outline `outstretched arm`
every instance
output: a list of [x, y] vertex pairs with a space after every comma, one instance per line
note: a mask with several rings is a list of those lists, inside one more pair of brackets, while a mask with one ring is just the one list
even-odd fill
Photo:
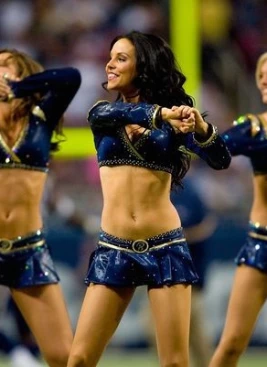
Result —
[[180, 119], [180, 112], [173, 109], [162, 107], [156, 104], [138, 103], [138, 104], [119, 102], [115, 102], [111, 103], [107, 101], [98, 101], [89, 111], [88, 116], [88, 120], [94, 132], [100, 132], [111, 131], [122, 126], [130, 124], [137, 124], [148, 129], [160, 129], [165, 122], [170, 122], [175, 120], [175, 124], [177, 125], [186, 132], [191, 131], [187, 128], [193, 121], [187, 121], [186, 127], [182, 127], [182, 122]]

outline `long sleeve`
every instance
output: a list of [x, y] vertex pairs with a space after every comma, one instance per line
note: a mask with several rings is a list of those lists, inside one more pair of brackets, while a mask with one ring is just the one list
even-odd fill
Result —
[[42, 99], [38, 102], [38, 106], [44, 114], [44, 119], [47, 120], [57, 122], [65, 111], [79, 88], [81, 83], [81, 77], [80, 73], [76, 68], [66, 67], [67, 68], [52, 69], [31, 75], [18, 82], [10, 82], [10, 85], [15, 98], [24, 98], [39, 93]]
[[88, 120], [94, 132], [106, 132], [111, 131], [122, 126], [130, 124], [137, 124], [148, 129], [152, 129], [156, 127], [156, 123], [158, 112], [161, 106], [142, 103], [135, 104], [131, 103], [117, 102], [111, 103], [107, 101], [100, 101], [91, 108], [88, 114]]
[[210, 124], [211, 128], [211, 133], [207, 140], [203, 142], [198, 141], [193, 133], [188, 134], [186, 138], [186, 148], [196, 154], [208, 164], [212, 168], [216, 170], [220, 170], [228, 168], [231, 162], [231, 155], [227, 147], [225, 142], [222, 137], [218, 133], [217, 128], [213, 125]]
[[236, 120], [234, 122], [232, 127], [224, 132], [222, 136], [226, 143], [232, 155], [243, 155], [249, 157], [255, 155], [255, 153], [267, 150], [267, 142], [265, 130], [262, 125], [260, 119], [255, 115], [249, 114], [247, 115], [241, 116]]

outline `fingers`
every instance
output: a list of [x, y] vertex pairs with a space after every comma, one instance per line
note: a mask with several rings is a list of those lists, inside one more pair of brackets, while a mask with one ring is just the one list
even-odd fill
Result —
[[173, 118], [181, 119], [185, 118], [189, 118], [193, 111], [192, 107], [184, 105], [180, 105], [182, 106], [174, 106], [170, 109], [174, 112], [174, 114]]
[[180, 127], [180, 131], [184, 133], [193, 132], [195, 131], [195, 120], [193, 119], [188, 119], [185, 121], [183, 120], [181, 125]]
[[174, 106], [168, 111], [172, 111], [169, 114], [170, 119], [168, 120], [177, 133], [198, 132], [198, 133], [204, 131], [206, 127], [206, 124], [203, 119], [200, 113], [196, 108], [184, 105], [179, 106]]
[[195, 130], [195, 125], [196, 127], [194, 115], [195, 114], [191, 113], [188, 118], [178, 119], [174, 119], [170, 120], [170, 122], [176, 133], [183, 133], [194, 132]]

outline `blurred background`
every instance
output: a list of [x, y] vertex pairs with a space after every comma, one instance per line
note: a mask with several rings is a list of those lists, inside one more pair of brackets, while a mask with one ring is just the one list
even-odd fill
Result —
[[[267, 2], [263, 0], [103, 0], [0, 0], [0, 48], [17, 48], [30, 54], [48, 68], [70, 65], [78, 68], [82, 76], [82, 85], [65, 116], [66, 148], [62, 145], [62, 151], [53, 157], [47, 184], [43, 210], [48, 239], [53, 251], [74, 328], [85, 290], [83, 280], [87, 267], [88, 258], [96, 243], [102, 200], [97, 165], [89, 127], [86, 122], [87, 110], [99, 99], [112, 99], [100, 86], [105, 80], [104, 66], [108, 58], [110, 42], [115, 35], [133, 30], [156, 33], [169, 41], [175, 50], [178, 62], [187, 76], [188, 90], [194, 96], [201, 111], [207, 111], [209, 121], [217, 125], [221, 133], [241, 114], [262, 112], [263, 108], [255, 83], [254, 72], [256, 60], [261, 53], [267, 51]], [[180, 194], [185, 200], [180, 207], [181, 217], [187, 219], [192, 210], [196, 211], [193, 198], [189, 195], [191, 189], [200, 199], [204, 209], [200, 216], [188, 224], [190, 228], [209, 218], [209, 233], [199, 240], [192, 239], [192, 252], [201, 276], [201, 283], [195, 288], [197, 307], [201, 312], [200, 325], [211, 350], [216, 345], [223, 326], [234, 270], [234, 258], [244, 241], [252, 195], [250, 162], [245, 158], [236, 156], [228, 170], [219, 172], [212, 170], [200, 160], [193, 160], [188, 176], [189, 183]], [[99, 366], [158, 366], [146, 300], [146, 289], [139, 288]], [[240, 366], [266, 366], [267, 356], [264, 351], [267, 345], [267, 307], [261, 314], [248, 350]], [[16, 343], [26, 343], [16, 321], [15, 313], [6, 289], [0, 286], [0, 331]], [[9, 366], [10, 354], [0, 337], [0, 367]], [[196, 358], [195, 367], [202, 367], [200, 358]]]

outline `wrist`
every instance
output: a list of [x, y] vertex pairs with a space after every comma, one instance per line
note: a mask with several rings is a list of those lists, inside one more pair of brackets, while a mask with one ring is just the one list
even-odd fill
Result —
[[205, 122], [201, 124], [201, 126], [196, 125], [195, 133], [202, 138], [206, 138], [210, 133], [210, 124], [208, 124], [208, 123], [204, 121]]
[[211, 145], [216, 139], [218, 135], [218, 131], [217, 127], [209, 123], [207, 123], [208, 127], [208, 130], [206, 135], [204, 136], [202, 136], [196, 133], [197, 132], [193, 133], [193, 139], [195, 143], [196, 144], [201, 147], [207, 147]]
[[162, 120], [167, 121], [169, 118], [169, 109], [165, 107], [162, 107], [161, 110], [161, 116]]

